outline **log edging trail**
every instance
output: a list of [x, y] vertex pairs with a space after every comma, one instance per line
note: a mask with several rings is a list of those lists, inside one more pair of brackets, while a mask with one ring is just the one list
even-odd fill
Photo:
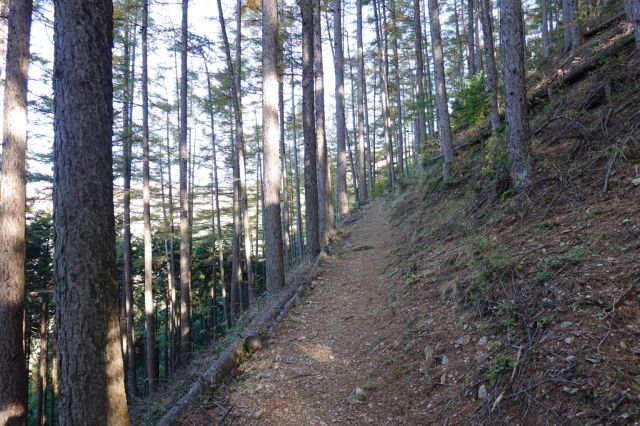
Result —
[[275, 297], [269, 300], [258, 316], [253, 319], [244, 329], [238, 338], [233, 341], [210, 367], [196, 379], [189, 389], [157, 423], [157, 426], [170, 426], [178, 417], [184, 408], [189, 404], [206, 389], [218, 386], [223, 381], [240, 365], [248, 351], [245, 344], [246, 339], [251, 336], [271, 334], [285, 316], [290, 308], [304, 291], [307, 286], [315, 277], [319, 266], [326, 257], [326, 252], [322, 251], [319, 255], [300, 272], [296, 276], [291, 283]]

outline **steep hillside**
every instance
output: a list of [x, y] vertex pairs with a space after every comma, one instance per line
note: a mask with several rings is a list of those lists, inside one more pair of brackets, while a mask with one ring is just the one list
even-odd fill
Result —
[[408, 241], [399, 256], [404, 265], [405, 286], [396, 290], [403, 296], [398, 304], [410, 331], [402, 344], [417, 343], [404, 355], [410, 384], [420, 387], [434, 422], [500, 424], [573, 424], [628, 423], [640, 417], [640, 318], [640, 274], [637, 267], [640, 253], [640, 218], [637, 213], [640, 190], [640, 112], [638, 108], [640, 61], [631, 54], [630, 27], [616, 18], [593, 34], [575, 57], [546, 65], [533, 77], [539, 81], [531, 92], [535, 185], [531, 192], [515, 197], [508, 187], [503, 154], [490, 138], [459, 153], [456, 178], [446, 183], [439, 178], [439, 165], [431, 164], [426, 177], [393, 200], [397, 228]]

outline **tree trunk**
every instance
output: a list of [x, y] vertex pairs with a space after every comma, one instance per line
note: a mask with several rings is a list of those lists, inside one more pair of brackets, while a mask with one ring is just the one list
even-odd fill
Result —
[[479, 0], [481, 7], [485, 57], [487, 72], [487, 85], [490, 103], [490, 119], [493, 132], [497, 137], [501, 123], [498, 104], [497, 73], [494, 45], [493, 30], [493, 24], [491, 0]]
[[27, 88], [30, 57], [29, 47], [32, 13], [32, 0], [11, 0], [9, 4], [8, 31], [4, 101], [2, 169], [0, 176], [0, 281], [2, 288], [0, 295], [0, 322], [3, 330], [0, 334], [0, 350], [3, 360], [0, 366], [0, 424], [26, 424], [28, 389], [26, 365], [24, 324], [25, 316], [25, 265], [26, 247], [25, 234], [27, 119]]
[[367, 191], [367, 184], [365, 154], [365, 107], [364, 102], [365, 76], [363, 33], [362, 0], [356, 0], [357, 16], [357, 58], [358, 62], [357, 75], [357, 166], [358, 188], [359, 194], [358, 199], [361, 205], [366, 204], [368, 196]]
[[188, 213], [189, 207], [187, 185], [188, 161], [187, 132], [187, 102], [188, 72], [187, 68], [188, 38], [188, 0], [182, 0], [181, 52], [180, 106], [180, 130], [179, 153], [180, 209], [180, 306], [180, 353], [182, 363], [190, 358], [192, 341], [191, 328], [191, 281], [189, 239], [190, 234]]
[[476, 75], [478, 71], [476, 67], [475, 56], [476, 45], [475, 44], [475, 27], [474, 4], [474, 0], [467, 0], [467, 23], [466, 32], [467, 54], [467, 59], [468, 77], [470, 78]]
[[391, 129], [389, 107], [388, 76], [388, 65], [386, 43], [383, 48], [381, 18], [378, 12], [377, 0], [373, 0], [374, 8], [374, 17], [376, 29], [376, 44], [378, 47], [378, 55], [381, 80], [381, 88], [380, 92], [383, 117], [384, 136], [386, 156], [385, 156], [387, 172], [387, 182], [389, 190], [393, 187], [395, 180], [393, 153], [393, 144], [391, 138]]
[[403, 125], [402, 91], [400, 75], [399, 56], [397, 22], [395, 0], [391, 0], [391, 24], [394, 32], [393, 41], [393, 53], [394, 75], [396, 91], [396, 133], [398, 153], [397, 155], [398, 161], [398, 175], [403, 178], [405, 170], [404, 158], [405, 156]]
[[47, 369], [47, 334], [48, 312], [48, 301], [45, 297], [41, 303], [40, 341], [39, 368], [37, 384], [38, 397], [37, 416], [37, 425], [44, 426], [46, 422], [46, 403], [47, 381], [46, 371]]
[[278, 31], [279, 27], [278, 18], [277, 0], [262, 0], [263, 15], [262, 20], [262, 97], [264, 153], [264, 220], [263, 227], [265, 239], [265, 266], [266, 286], [270, 296], [275, 295], [285, 284], [280, 202], [281, 183], [280, 144], [279, 108], [277, 60], [278, 54]]
[[440, 23], [439, 17], [438, 0], [428, 0], [431, 24], [431, 34], [434, 62], [434, 73], [436, 89], [436, 104], [438, 116], [438, 126], [440, 142], [444, 153], [443, 172], [444, 179], [449, 179], [451, 172], [451, 166], [454, 160], [454, 155], [452, 141], [452, 137], [445, 80], [444, 62]]
[[289, 210], [288, 193], [287, 164], [287, 156], [285, 138], [285, 115], [283, 71], [282, 50], [278, 49], [279, 54], [278, 73], [278, 99], [280, 140], [279, 141], [279, 146], [280, 162], [282, 182], [282, 199], [281, 222], [285, 270], [289, 264], [290, 248], [289, 219], [288, 214]]
[[342, 0], [335, 0], [334, 9], [334, 32], [335, 54], [334, 62], [335, 80], [336, 112], [336, 121], [337, 165], [336, 184], [338, 217], [341, 219], [348, 213], [348, 202], [346, 178], [346, 128], [345, 107], [344, 84], [344, 55], [342, 25]]
[[541, 38], [543, 57], [545, 59], [549, 58], [550, 50], [550, 41], [548, 23], [548, 0], [540, 0], [541, 20]]
[[564, 54], [568, 53], [572, 55], [575, 54], [576, 50], [582, 43], [582, 37], [578, 21], [578, 0], [562, 0], [562, 17], [564, 28], [564, 33], [563, 37], [564, 43]]
[[54, 260], [58, 337], [60, 424], [129, 425], [118, 323], [118, 288], [116, 283], [115, 232], [113, 201], [112, 150], [112, 18], [113, 8], [110, 1], [92, 1], [89, 8], [85, 0], [61, 0], [56, 3], [54, 24], [55, 36], [54, 87], [55, 110], [54, 167], [53, 199], [55, 243]]
[[295, 178], [296, 196], [297, 234], [298, 258], [302, 258], [304, 251], [304, 246], [302, 224], [301, 199], [301, 193], [300, 170], [298, 160], [299, 152], [297, 142], [296, 112], [295, 103], [295, 86], [294, 65], [292, 60], [291, 67], [291, 93], [292, 121], [293, 143]]
[[416, 88], [417, 86], [416, 100], [418, 108], [416, 131], [415, 148], [414, 147], [415, 157], [414, 161], [419, 171], [422, 165], [420, 156], [423, 145], [426, 139], [426, 120], [425, 107], [426, 101], [424, 83], [425, 85], [422, 34], [421, 13], [420, 0], [413, 0], [414, 12], [415, 49], [416, 59]]
[[524, 48], [525, 44], [522, 6], [520, 0], [502, 0], [500, 4], [500, 32], [503, 62], [502, 69], [505, 97], [505, 114], [507, 145], [509, 160], [509, 171], [513, 187], [517, 193], [523, 192], [532, 183], [530, 141], [530, 135], [527, 111]]
[[143, 142], [143, 209], [144, 231], [144, 288], [146, 341], [145, 362], [148, 379], [149, 393], [154, 393], [158, 385], [156, 352], [155, 349], [155, 315], [153, 295], [152, 244], [150, 202], [150, 196], [149, 135], [149, 125], [148, 121], [149, 111], [148, 80], [148, 68], [147, 64], [148, 58], [148, 0], [142, 0], [142, 83], [142, 120]]
[[320, 253], [320, 243], [318, 209], [317, 163], [316, 161], [317, 153], [314, 105], [314, 23], [313, 0], [298, 0], [302, 16], [302, 44], [303, 74], [302, 78], [303, 94], [303, 118], [304, 148], [304, 169], [306, 228], [308, 253], [312, 259]]
[[635, 40], [635, 49], [640, 52], [640, 0], [625, 0], [625, 10], [627, 14], [629, 21], [633, 24], [634, 28]]

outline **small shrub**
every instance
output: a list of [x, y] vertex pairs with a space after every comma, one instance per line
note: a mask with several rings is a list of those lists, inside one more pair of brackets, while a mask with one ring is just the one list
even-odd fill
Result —
[[489, 98], [484, 76], [480, 74], [470, 79], [465, 81], [464, 88], [457, 92], [454, 97], [452, 104], [452, 120], [455, 127], [460, 129], [465, 128], [476, 128], [482, 125], [486, 118], [489, 106]]

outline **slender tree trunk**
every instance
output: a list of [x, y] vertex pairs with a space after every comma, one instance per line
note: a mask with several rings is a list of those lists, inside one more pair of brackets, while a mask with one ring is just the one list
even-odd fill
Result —
[[187, 176], [188, 172], [187, 119], [187, 100], [188, 76], [187, 63], [188, 41], [188, 0], [182, 0], [181, 54], [180, 104], [180, 132], [179, 151], [180, 197], [180, 300], [181, 307], [180, 312], [180, 330], [181, 358], [183, 362], [190, 358], [192, 341], [191, 328], [191, 281], [189, 240], [190, 230], [189, 231]]
[[545, 59], [549, 58], [550, 50], [550, 41], [548, 23], [548, 0], [540, 0], [541, 20], [541, 37], [543, 57]]
[[530, 135], [527, 111], [524, 48], [525, 44], [522, 6], [520, 0], [502, 0], [500, 4], [500, 32], [503, 62], [502, 67], [502, 74], [504, 83], [506, 135], [509, 160], [509, 170], [513, 187], [518, 194], [531, 186], [532, 178], [530, 142]]
[[365, 151], [365, 108], [364, 101], [365, 79], [364, 51], [363, 36], [362, 0], [356, 0], [357, 18], [357, 57], [358, 61], [357, 76], [357, 148], [357, 170], [359, 197], [360, 205], [366, 204], [368, 198], [366, 176]]
[[[113, 8], [110, 1], [93, 0], [89, 8], [84, 0], [61, 0], [56, 3], [54, 27], [55, 35], [54, 89], [55, 108], [54, 169], [54, 229], [55, 241], [54, 260], [58, 337], [60, 424], [127, 425], [129, 420], [124, 384], [124, 372], [119, 337], [118, 314], [118, 289], [116, 284], [115, 231], [113, 201], [112, 150], [112, 20]], [[89, 144], [85, 135], [91, 135]]]
[[44, 426], [46, 422], [46, 405], [47, 379], [46, 375], [47, 365], [47, 334], [48, 312], [48, 301], [45, 297], [41, 303], [40, 341], [39, 370], [37, 384], [38, 395], [37, 418], [37, 425]]
[[389, 106], [388, 75], [388, 65], [386, 43], [383, 48], [382, 37], [383, 39], [381, 20], [378, 11], [377, 0], [373, 0], [374, 4], [374, 9], [376, 29], [376, 37], [378, 49], [378, 53], [381, 82], [381, 100], [383, 116], [384, 136], [386, 155], [386, 165], [387, 171], [388, 187], [392, 188], [395, 181], [394, 163], [393, 156], [393, 144], [391, 138], [391, 130]]
[[288, 197], [287, 158], [285, 138], [285, 119], [284, 90], [283, 71], [282, 50], [278, 49], [279, 53], [278, 74], [278, 93], [279, 125], [280, 135], [279, 146], [280, 162], [282, 181], [282, 200], [281, 221], [283, 244], [285, 270], [289, 263], [290, 249], [289, 219], [288, 216], [289, 208]]
[[398, 40], [399, 36], [397, 28], [397, 21], [395, 0], [391, 0], [391, 16], [394, 35], [392, 39], [393, 43], [393, 56], [394, 76], [396, 91], [396, 134], [398, 153], [398, 174], [400, 177], [404, 176], [405, 170], [405, 148], [403, 128], [402, 88], [401, 85], [400, 73], [399, 56]]
[[281, 184], [280, 141], [278, 81], [277, 63], [278, 51], [278, 15], [277, 0], [263, 0], [262, 37], [262, 92], [264, 169], [265, 186], [264, 191], [265, 203], [263, 207], [264, 213], [264, 222], [263, 227], [265, 239], [265, 273], [267, 290], [272, 297], [284, 286], [284, 265], [280, 200]]
[[447, 93], [445, 83], [444, 60], [439, 17], [438, 0], [429, 0], [429, 5], [431, 28], [431, 36], [435, 67], [434, 71], [436, 87], [436, 103], [438, 115], [438, 120], [439, 136], [444, 155], [443, 170], [443, 175], [444, 179], [449, 179], [451, 172], [451, 166], [454, 160], [451, 128], [448, 109]]
[[493, 32], [493, 24], [491, 0], [480, 0], [484, 41], [484, 49], [487, 72], [487, 85], [490, 103], [490, 117], [492, 129], [494, 136], [498, 134], [501, 123], [500, 115], [499, 114], [497, 80], [497, 72], [495, 56]]
[[302, 14], [302, 44], [303, 74], [302, 78], [303, 94], [303, 109], [304, 159], [305, 202], [307, 243], [309, 256], [313, 258], [320, 253], [320, 243], [318, 206], [317, 164], [316, 160], [317, 154], [314, 106], [314, 23], [313, 0], [297, 0]]
[[142, 5], [142, 95], [142, 120], [143, 142], [143, 209], [144, 231], [144, 275], [145, 291], [144, 289], [146, 343], [145, 362], [148, 379], [149, 393], [155, 392], [158, 383], [157, 370], [157, 362], [155, 346], [155, 315], [153, 295], [152, 246], [150, 203], [150, 196], [149, 135], [149, 127], [148, 118], [149, 114], [148, 83], [148, 68], [147, 64], [148, 58], [148, 0], [143, 0]]
[[297, 233], [298, 258], [302, 258], [304, 251], [304, 247], [302, 219], [301, 194], [300, 170], [298, 160], [299, 150], [298, 152], [296, 118], [295, 97], [295, 89], [294, 66], [292, 60], [291, 69], [291, 83], [292, 97], [291, 101], [292, 111], [292, 121], [293, 141], [294, 161], [296, 194]]
[[417, 90], [416, 97], [418, 109], [416, 128], [415, 149], [414, 147], [415, 156], [414, 160], [418, 170], [422, 170], [422, 163], [420, 157], [422, 147], [426, 139], [426, 122], [425, 105], [426, 101], [424, 83], [425, 85], [422, 34], [421, 13], [420, 0], [413, 0], [414, 12], [415, 49], [416, 57], [416, 82]]
[[324, 79], [322, 50], [320, 0], [313, 0], [313, 32], [314, 54], [313, 58], [314, 64], [314, 77], [315, 83], [314, 88], [316, 144], [317, 152], [317, 167], [318, 215], [318, 225], [320, 244], [323, 248], [328, 242], [328, 235], [333, 225], [333, 215], [331, 199], [332, 195], [329, 177], [329, 171], [327, 147], [325, 128], [324, 83]]
[[0, 424], [26, 424], [28, 391], [25, 350], [25, 262], [26, 250], [25, 231], [27, 126], [27, 89], [30, 48], [29, 47], [32, 13], [32, 0], [10, 0], [9, 5], [8, 32], [4, 102], [2, 169], [0, 176], [0, 281], [2, 288], [0, 295], [0, 322], [4, 330], [0, 334], [0, 351], [3, 360], [0, 364]]
[[475, 44], [475, 27], [474, 4], [474, 0], [467, 0], [467, 22], [466, 33], [467, 53], [467, 57], [468, 77], [470, 78], [474, 76], [479, 70], [476, 69], [475, 54], [476, 45]]
[[358, 146], [357, 136], [357, 112], [356, 108], [357, 88], [353, 70], [353, 58], [350, 52], [350, 46], [349, 33], [345, 31], [346, 35], [347, 49], [347, 62], [349, 66], [349, 76], [351, 88], [352, 88], [350, 97], [352, 125], [352, 130], [351, 134], [354, 139], [352, 143], [350, 135], [347, 135], [347, 150], [349, 158], [350, 168], [353, 190], [356, 201], [356, 205], [361, 206], [360, 193], [358, 189], [358, 170], [355, 164], [352, 145]]
[[[173, 239], [173, 225], [169, 220], [165, 195], [165, 188], [163, 158], [162, 151], [159, 156], [160, 162], [160, 169], [161, 201], [162, 205], [163, 221], [165, 232], [171, 232], [168, 239], [165, 234], [164, 243], [165, 257], [167, 272], [167, 279], [165, 321], [165, 358], [164, 362], [165, 366], [165, 377], [170, 378], [173, 364], [171, 361], [173, 354], [173, 317], [174, 305], [172, 301], [172, 292], [174, 292], [175, 280], [172, 251], [173, 247], [171, 240]], [[169, 110], [167, 107], [166, 114], [166, 139], [168, 148], [170, 137], [170, 131]], [[171, 165], [168, 161], [169, 174]]]
[[337, 165], [336, 184], [338, 216], [341, 220], [348, 212], [348, 202], [346, 178], [346, 128], [345, 107], [344, 84], [344, 58], [342, 24], [342, 0], [335, 0], [334, 9], [334, 31], [335, 53], [334, 63], [335, 79], [336, 113], [336, 123]]
[[[135, 336], [133, 287], [132, 272], [131, 231], [131, 173], [132, 151], [132, 94], [135, 88], [135, 32], [136, 24], [130, 33], [125, 44], [126, 69], [124, 73], [123, 96], [123, 126], [124, 130], [123, 141], [123, 269], [123, 282], [125, 301], [124, 308], [126, 327], [126, 332], [123, 339], [125, 351], [129, 395], [138, 396], [136, 363], [135, 362]], [[134, 47], [129, 61], [129, 47], [132, 43]]]

